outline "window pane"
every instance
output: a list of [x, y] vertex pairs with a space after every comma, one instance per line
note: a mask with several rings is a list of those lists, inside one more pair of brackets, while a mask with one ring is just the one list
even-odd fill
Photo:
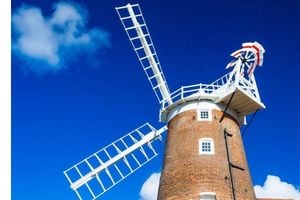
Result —
[[199, 154], [214, 154], [214, 151], [213, 142], [212, 138], [203, 138], [199, 140]]
[[208, 111], [200, 111], [200, 115], [201, 119], [208, 119], [209, 115]]

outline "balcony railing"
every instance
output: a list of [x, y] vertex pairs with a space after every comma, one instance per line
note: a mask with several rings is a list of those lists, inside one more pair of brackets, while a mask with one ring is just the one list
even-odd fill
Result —
[[259, 94], [256, 86], [255, 79], [251, 80], [247, 80], [246, 78], [239, 74], [234, 74], [230, 72], [213, 82], [209, 84], [201, 84], [203, 83], [187, 86], [183, 86], [170, 94], [170, 97], [173, 103], [172, 104], [168, 101], [163, 100], [161, 109], [164, 110], [170, 106], [178, 103], [187, 101], [199, 98], [207, 98], [217, 100], [229, 94], [227, 93], [232, 91], [232, 87], [238, 88], [244, 91], [248, 95], [260, 102]]

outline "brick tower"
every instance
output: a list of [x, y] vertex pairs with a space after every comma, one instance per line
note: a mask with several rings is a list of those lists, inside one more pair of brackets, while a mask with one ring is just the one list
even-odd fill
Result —
[[[198, 92], [190, 95], [190, 90], [195, 91], [194, 86], [181, 87], [180, 91], [181, 99], [171, 105], [161, 112], [162, 119], [166, 121], [168, 125], [168, 133], [165, 151], [162, 173], [160, 181], [158, 196], [158, 200], [253, 200], [255, 199], [255, 195], [248, 166], [241, 135], [240, 128], [245, 122], [246, 116], [264, 107], [260, 99], [253, 73], [254, 67], [258, 63], [262, 64], [262, 55], [264, 51], [261, 45], [256, 42], [254, 43], [244, 43], [243, 48], [231, 54], [231, 55], [237, 59], [228, 64], [228, 67], [234, 67], [233, 71], [227, 75], [209, 85], [200, 84]], [[260, 52], [254, 55], [256, 62], [249, 65], [250, 54], [260, 49]], [[251, 67], [246, 70], [246, 64]], [[184, 92], [189, 94], [185, 97]]]
[[[180, 106], [180, 111], [176, 112], [178, 108], [175, 108], [176, 115], [172, 116], [168, 124], [168, 135], [162, 173], [159, 190], [158, 200], [191, 200], [208, 199], [228, 200], [232, 199], [249, 200], [254, 200], [255, 197], [246, 159], [237, 114], [231, 110], [227, 110], [227, 114], [222, 111], [226, 108], [221, 104], [216, 104], [206, 100], [195, 102], [190, 102]], [[206, 196], [212, 198], [203, 198]]]

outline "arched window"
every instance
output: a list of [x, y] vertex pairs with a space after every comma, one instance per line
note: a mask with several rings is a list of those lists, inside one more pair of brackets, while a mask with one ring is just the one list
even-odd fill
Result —
[[212, 138], [203, 138], [199, 139], [199, 154], [214, 154], [214, 143]]
[[202, 192], [198, 195], [200, 195], [200, 200], [216, 200], [216, 194], [213, 192]]

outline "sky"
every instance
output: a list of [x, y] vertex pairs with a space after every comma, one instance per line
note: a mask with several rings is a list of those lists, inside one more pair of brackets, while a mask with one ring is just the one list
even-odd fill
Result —
[[[129, 3], [139, 3], [141, 7], [155, 46], [170, 89], [174, 91], [183, 85], [212, 82], [228, 72], [224, 68], [231, 59], [230, 54], [241, 47], [242, 42], [259, 41], [266, 50], [263, 66], [256, 69], [255, 74], [262, 101], [267, 108], [258, 112], [243, 138], [248, 162], [255, 190], [259, 196], [275, 196], [292, 195], [300, 200], [300, 159], [298, 119], [300, 96], [298, 86], [300, 37], [300, 2], [295, 0], [273, 1], [264, 0], [226, 1], [217, 0], [207, 1], [158, 1], [91, 1], [13, 0], [12, 5], [12, 82], [11, 86], [12, 94], [12, 127], [11, 131], [12, 145], [12, 200], [57, 199], [76, 199], [75, 193], [70, 189], [62, 171], [148, 121], [157, 129], [165, 125], [158, 121], [159, 105], [133, 50], [114, 8]], [[163, 143], [160, 155], [100, 198], [113, 200], [122, 195], [123, 199], [134, 200], [155, 200], [150, 194], [155, 193], [163, 158]]]

